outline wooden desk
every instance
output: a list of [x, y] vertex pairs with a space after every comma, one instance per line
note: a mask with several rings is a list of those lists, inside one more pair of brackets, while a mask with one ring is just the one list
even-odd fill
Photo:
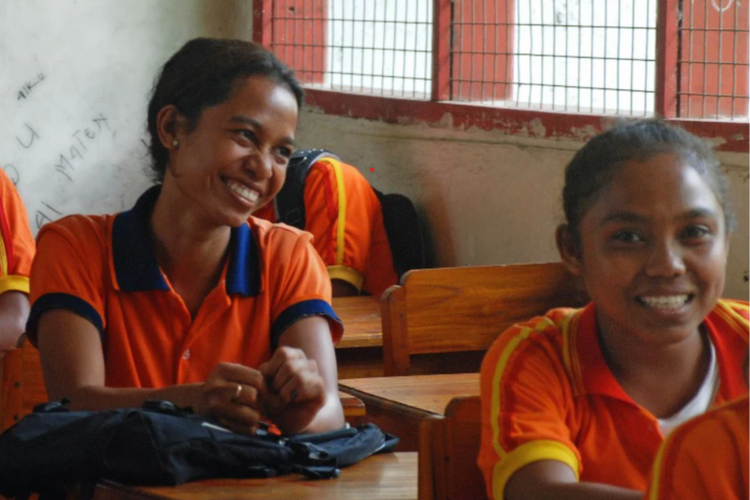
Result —
[[371, 457], [342, 471], [339, 479], [310, 481], [299, 475], [290, 475], [273, 478], [236, 480], [229, 479], [198, 481], [175, 487], [145, 487], [125, 486], [105, 481], [97, 486], [93, 500], [132, 500], [137, 499], [160, 500], [225, 500], [241, 498], [245, 500], [313, 500], [327, 499], [334, 500], [417, 500], [417, 453], [390, 453]]
[[370, 296], [359, 296], [355, 297], [343, 297], [333, 298], [332, 305], [336, 313], [343, 322], [345, 329], [345, 333], [338, 345], [338, 349], [369, 347], [382, 347], [382, 330], [380, 304], [377, 298]]
[[339, 378], [357, 378], [383, 375], [382, 332], [380, 305], [379, 301], [376, 297], [368, 296], [359, 296], [355, 297], [344, 297], [334, 298], [332, 302], [334, 310], [344, 324], [345, 332], [336, 349]]
[[435, 415], [442, 416], [448, 403], [455, 397], [479, 395], [479, 373], [462, 373], [456, 374], [422, 375], [349, 379], [339, 380], [339, 390], [351, 394], [364, 402], [366, 411], [365, 421], [374, 423], [384, 430], [398, 436], [401, 440], [398, 449], [402, 451], [417, 451], [419, 446], [419, 426], [422, 419]]

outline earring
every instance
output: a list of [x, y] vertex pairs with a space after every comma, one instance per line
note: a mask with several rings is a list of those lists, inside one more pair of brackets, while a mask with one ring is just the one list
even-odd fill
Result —
[[174, 139], [172, 143], [172, 145], [174, 148], [178, 148], [179, 146], [179, 141], [176, 139]]

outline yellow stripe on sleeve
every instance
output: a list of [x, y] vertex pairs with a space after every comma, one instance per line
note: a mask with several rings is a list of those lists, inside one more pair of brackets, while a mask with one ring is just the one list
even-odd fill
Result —
[[24, 276], [13, 275], [9, 276], [0, 277], [0, 294], [10, 291], [17, 291], [29, 294], [30, 292], [29, 278]]
[[526, 340], [533, 330], [528, 327], [524, 327], [508, 342], [501, 354], [496, 365], [492, 382], [491, 411], [490, 419], [492, 427], [492, 440], [495, 451], [502, 461], [506, 457], [507, 453], [500, 444], [500, 429], [499, 418], [500, 414], [501, 398], [500, 394], [501, 390], [501, 380], [509, 359], [511, 355], [522, 341]]
[[0, 272], [3, 277], [7, 277], [9, 272], [8, 265], [7, 255], [6, 251], [5, 242], [0, 235]]
[[501, 461], [496, 464], [493, 470], [492, 481], [493, 499], [502, 500], [505, 486], [512, 475], [523, 467], [537, 461], [552, 460], [564, 463], [574, 471], [577, 480], [579, 480], [579, 464], [575, 453], [569, 448], [560, 442], [549, 440], [539, 440], [526, 443], [517, 448], [510, 453]]
[[338, 217], [337, 224], [336, 247], [336, 265], [342, 265], [343, 263], [345, 244], [346, 209], [347, 206], [346, 193], [342, 169], [340, 162], [330, 158], [325, 160], [332, 164], [336, 181], [338, 197]]
[[331, 280], [338, 279], [349, 283], [353, 286], [360, 292], [361, 292], [364, 279], [363, 275], [349, 267], [341, 265], [327, 266], [328, 273]]

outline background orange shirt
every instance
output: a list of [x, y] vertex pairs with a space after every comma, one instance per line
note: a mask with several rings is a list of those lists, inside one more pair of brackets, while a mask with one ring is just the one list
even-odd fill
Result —
[[[380, 202], [369, 183], [356, 168], [331, 158], [323, 158], [312, 166], [306, 178], [304, 193], [305, 215], [305, 229], [314, 236], [313, 245], [326, 264], [331, 279], [340, 279], [373, 296], [380, 296], [385, 289], [399, 281], [395, 271], [390, 247], [384, 225]], [[267, 205], [253, 215], [274, 222], [276, 218], [273, 205]]]
[[746, 396], [687, 421], [672, 432], [664, 443], [656, 459], [651, 484], [646, 499], [651, 500], [734, 500], [747, 499], [750, 485], [748, 474], [750, 449], [749, 444], [750, 437], [749, 424], [750, 416], [748, 396]]
[[35, 244], [30, 228], [26, 210], [18, 192], [12, 182], [1, 168], [0, 171], [0, 293], [12, 290], [29, 293], [29, 278], [32, 261], [35, 253]]

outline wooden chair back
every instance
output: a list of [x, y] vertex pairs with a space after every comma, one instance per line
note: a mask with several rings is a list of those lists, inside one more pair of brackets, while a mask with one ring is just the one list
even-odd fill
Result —
[[44, 383], [39, 353], [27, 340], [19, 347], [0, 353], [0, 433], [13, 425], [22, 417], [32, 412], [34, 406], [48, 401], [47, 393]]
[[[411, 374], [411, 355], [470, 351], [486, 351], [499, 334], [513, 324], [544, 313], [554, 307], [578, 307], [585, 303], [572, 278], [561, 263], [543, 263], [496, 266], [481, 266], [427, 269], [411, 271], [402, 277], [400, 285], [393, 286], [384, 292], [381, 302], [383, 318], [383, 342], [384, 372], [386, 376]], [[478, 371], [480, 358], [470, 371]]]
[[420, 426], [418, 489], [418, 500], [487, 500], [484, 480], [477, 464], [481, 434], [480, 396], [455, 397], [448, 405], [444, 417], [437, 416], [423, 420]]

